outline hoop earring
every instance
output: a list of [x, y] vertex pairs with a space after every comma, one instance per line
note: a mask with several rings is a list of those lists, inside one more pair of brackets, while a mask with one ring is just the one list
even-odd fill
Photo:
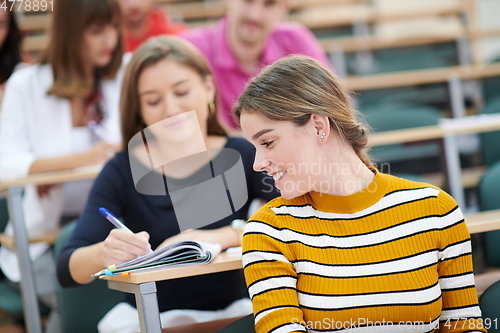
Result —
[[325, 139], [326, 133], [322, 133], [320, 137], [320, 141], [323, 141], [324, 137]]
[[215, 103], [214, 102], [210, 102], [208, 105], [209, 113], [211, 115], [216, 113]]

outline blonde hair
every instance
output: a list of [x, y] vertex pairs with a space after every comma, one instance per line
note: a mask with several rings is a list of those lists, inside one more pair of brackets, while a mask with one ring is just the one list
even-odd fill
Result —
[[[84, 30], [93, 24], [102, 25], [112, 23], [116, 24], [119, 30], [121, 17], [119, 7], [115, 0], [56, 0], [51, 28], [49, 32], [50, 37], [49, 44], [41, 62], [43, 64], [51, 64], [54, 76], [54, 83], [47, 93], [53, 95], [64, 98], [83, 97], [89, 94], [94, 87], [94, 77], [89, 76], [84, 67], [81, 51]], [[105, 67], [100, 69], [97, 76], [113, 80], [121, 66], [123, 51], [121, 34], [119, 34], [116, 48], [113, 52], [111, 62]]]
[[367, 151], [367, 135], [368, 127], [363, 123], [357, 120], [359, 114], [354, 108], [347, 89], [343, 86], [330, 70], [312, 58], [299, 55], [293, 55], [277, 61], [263, 70], [261, 74], [250, 81], [232, 110], [235, 121], [239, 123], [241, 115], [245, 113], [256, 113], [274, 121], [290, 121], [299, 126], [303, 126], [309, 121], [312, 114], [322, 115], [328, 117], [332, 129], [336, 130], [339, 134], [353, 149], [357, 155], [366, 166], [373, 166]]
[[[171, 36], [161, 36], [150, 39], [141, 45], [135, 52], [127, 68], [124, 78], [122, 87], [120, 104], [121, 114], [121, 124], [123, 139], [124, 149], [126, 149], [129, 142], [135, 134], [147, 127], [142, 118], [140, 110], [140, 100], [138, 90], [138, 84], [139, 78], [144, 69], [155, 64], [164, 59], [170, 59], [195, 71], [205, 81], [209, 76], [213, 76], [209, 66], [204, 57], [193, 45], [186, 41], [177, 37]], [[210, 112], [207, 120], [207, 135], [224, 135], [226, 134], [217, 121], [217, 94], [214, 99], [213, 112]]]

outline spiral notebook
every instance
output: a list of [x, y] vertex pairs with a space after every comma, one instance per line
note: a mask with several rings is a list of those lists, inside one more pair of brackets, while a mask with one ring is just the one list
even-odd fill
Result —
[[159, 266], [165, 267], [168, 266], [173, 266], [177, 267], [182, 266], [196, 265], [209, 263], [216, 256], [221, 252], [221, 248], [220, 244], [214, 243], [191, 241], [181, 241], [156, 250], [148, 254], [118, 265], [112, 265], [105, 269], [92, 275], [96, 277], [107, 275], [112, 275], [120, 273]]

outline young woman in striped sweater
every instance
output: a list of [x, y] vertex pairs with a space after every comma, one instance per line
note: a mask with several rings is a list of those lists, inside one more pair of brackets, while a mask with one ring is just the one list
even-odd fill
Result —
[[409, 181], [381, 173], [374, 168], [366, 151], [367, 136], [362, 124], [358, 122], [347, 91], [329, 70], [314, 60], [303, 56], [293, 56], [276, 62], [251, 81], [233, 110], [245, 136], [256, 148], [254, 169], [270, 174], [283, 195], [263, 206], [249, 221], [245, 229], [243, 244], [244, 273], [252, 300], [256, 332], [331, 332], [341, 330], [362, 332], [484, 332], [474, 282], [469, 234], [462, 213], [453, 198], [440, 189], [428, 184]]

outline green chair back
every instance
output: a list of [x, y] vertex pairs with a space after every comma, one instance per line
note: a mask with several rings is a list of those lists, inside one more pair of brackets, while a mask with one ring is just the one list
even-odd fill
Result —
[[[15, 289], [10, 285], [8, 283], [6, 279], [0, 271], [0, 309], [11, 317], [17, 319], [23, 319], [23, 312], [22, 299], [19, 290]], [[7, 203], [7, 200], [4, 198], [0, 198], [0, 233], [3, 232], [8, 222], [9, 218]]]
[[[483, 158], [484, 164], [490, 166], [500, 161], [500, 150], [499, 146], [500, 140], [500, 131], [490, 132], [480, 134], [481, 140], [481, 147]], [[489, 101], [486, 105], [482, 111], [483, 114], [487, 114], [500, 113], [500, 95], [495, 98]]]
[[[64, 288], [57, 283], [58, 304], [61, 321], [61, 327], [63, 332], [79, 333], [90, 333], [97, 332], [97, 324], [109, 310], [124, 299], [124, 293], [109, 289], [107, 285], [106, 281], [97, 279], [90, 284], [76, 287]], [[67, 224], [60, 233], [55, 244], [55, 255], [57, 260], [62, 249], [68, 240], [76, 226], [76, 220]]]
[[[427, 126], [437, 125], [440, 118], [440, 111], [430, 106], [407, 106], [407, 107], [383, 109], [364, 113], [366, 120], [374, 132], [378, 132]], [[439, 153], [439, 146], [435, 143], [426, 144], [407, 146], [400, 144], [389, 145], [374, 147], [371, 151], [371, 156], [375, 163], [383, 163], [403, 161], [429, 157], [436, 157]]]
[[3, 232], [8, 222], [9, 218], [7, 203], [7, 201], [5, 198], [1, 198], [0, 201], [0, 232]]
[[[482, 179], [479, 185], [480, 207], [482, 211], [487, 210], [500, 209], [500, 197], [498, 194], [498, 190], [500, 187], [500, 162], [490, 168], [486, 174]], [[486, 232], [484, 235], [486, 264], [489, 266], [500, 267], [500, 230], [496, 230], [494, 231]]]
[[254, 324], [254, 316], [255, 315], [251, 314], [237, 320], [226, 326], [218, 331], [216, 332], [219, 333], [255, 333]]
[[482, 312], [483, 322], [489, 333], [500, 332], [500, 327], [498, 324], [498, 318], [500, 318], [500, 281], [497, 281], [485, 290], [479, 299], [479, 305]]
[[[491, 101], [493, 99], [500, 97], [500, 76], [495, 76], [497, 77], [484, 78], [483, 81], [483, 93], [484, 97], [487, 102]], [[500, 56], [492, 61], [492, 63], [499, 62], [500, 62]]]

